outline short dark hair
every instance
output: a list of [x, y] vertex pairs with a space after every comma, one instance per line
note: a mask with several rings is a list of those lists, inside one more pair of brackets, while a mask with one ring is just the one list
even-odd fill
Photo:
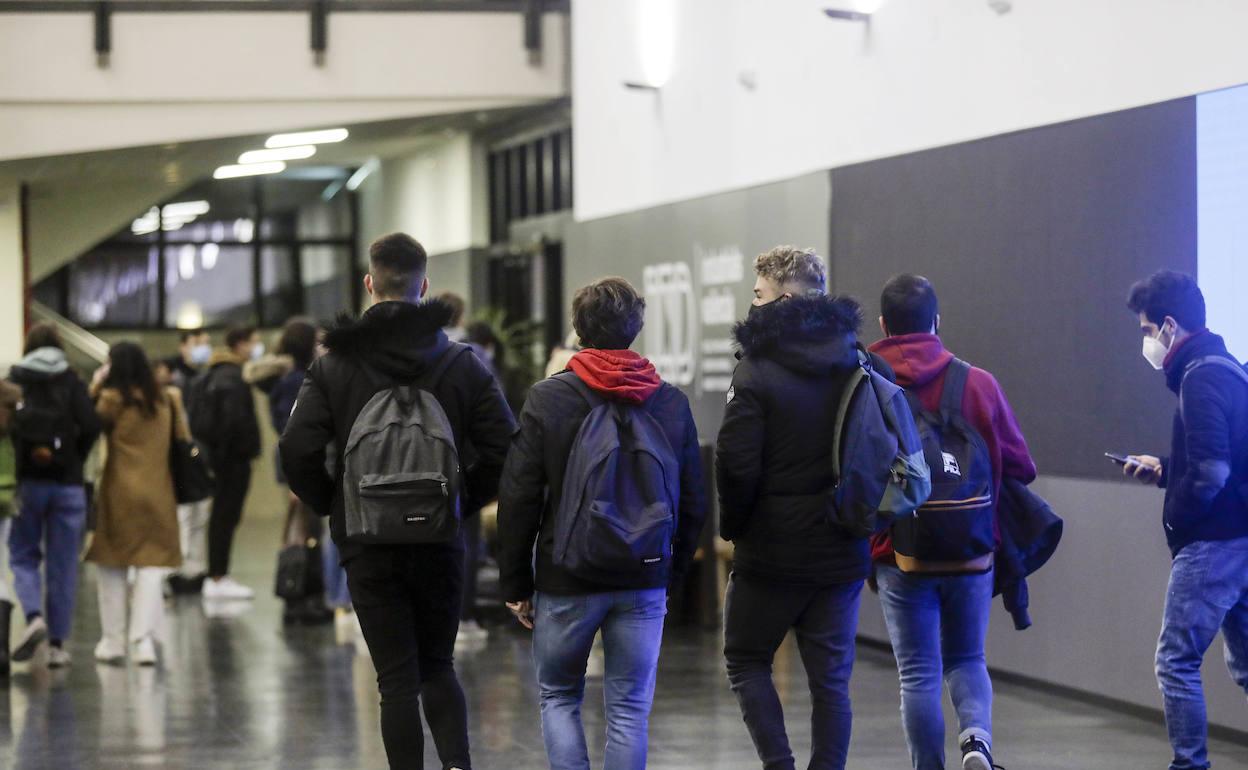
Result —
[[192, 339], [207, 333], [205, 329], [199, 328], [194, 329], [186, 329], [181, 331], [179, 335], [180, 344], [184, 344]]
[[409, 235], [397, 232], [377, 238], [369, 247], [370, 269], [374, 293], [383, 298], [413, 300], [417, 299], [414, 295], [426, 276], [428, 259], [424, 246]]
[[310, 319], [297, 317], [287, 321], [283, 328], [276, 352], [280, 355], [290, 355], [299, 370], [307, 369], [314, 360], [318, 333], [318, 329], [315, 323]]
[[466, 309], [466, 304], [464, 298], [453, 292], [446, 291], [438, 295], [437, 299], [444, 304], [450, 307], [452, 311], [452, 315], [450, 321], [449, 326], [454, 327], [458, 327], [462, 324]]
[[63, 350], [63, 344], [56, 326], [48, 322], [39, 322], [32, 325], [25, 338], [24, 355], [40, 348], [49, 347]]
[[888, 335], [900, 335], [932, 332], [939, 310], [938, 299], [932, 283], [925, 277], [912, 274], [902, 274], [893, 277], [885, 284], [881, 297], [881, 312]]
[[232, 349], [238, 345], [247, 341], [257, 330], [255, 326], [249, 325], [233, 325], [227, 329], [225, 337], [225, 343], [226, 347]]
[[1196, 280], [1190, 275], [1172, 270], [1162, 270], [1133, 285], [1128, 296], [1127, 305], [1132, 312], [1141, 313], [1152, 323], [1161, 326], [1167, 316], [1172, 317], [1184, 330], [1193, 331], [1204, 329], [1207, 321], [1205, 300]]
[[613, 350], [621, 350], [630, 347], [644, 325], [645, 301], [625, 278], [617, 277], [606, 277], [579, 289], [574, 296], [572, 306], [572, 322], [583, 347]]

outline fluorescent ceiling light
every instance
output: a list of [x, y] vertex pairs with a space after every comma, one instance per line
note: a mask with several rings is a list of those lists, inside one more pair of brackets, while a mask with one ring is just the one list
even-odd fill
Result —
[[265, 147], [269, 149], [291, 147], [301, 145], [335, 143], [344, 141], [350, 135], [346, 127], [333, 129], [273, 135], [265, 142]]
[[274, 149], [255, 150], [242, 153], [238, 159], [238, 164], [248, 164], [307, 159], [316, 153], [316, 147], [312, 145], [298, 145], [300, 146], [282, 147]]
[[279, 161], [272, 162], [221, 166], [214, 171], [213, 178], [218, 179], [224, 179], [280, 173], [286, 169], [286, 163]]
[[361, 167], [346, 181], [346, 188], [352, 192], [356, 191], [369, 175], [375, 171], [379, 166], [379, 162], [376, 158], [372, 158]]
[[166, 218], [193, 218], [207, 214], [210, 210], [210, 204], [206, 201], [198, 200], [192, 201], [178, 202], [167, 204], [162, 208], [163, 214]]

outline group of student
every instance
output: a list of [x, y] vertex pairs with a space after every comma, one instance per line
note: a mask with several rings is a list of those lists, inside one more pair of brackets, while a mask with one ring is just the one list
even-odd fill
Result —
[[[326, 353], [308, 372], [279, 448], [293, 493], [329, 519], [380, 685], [382, 738], [392, 768], [422, 768], [421, 700], [442, 768], [471, 769], [465, 698], [452, 665], [465, 555], [454, 520], [497, 496], [500, 582], [505, 604], [532, 636], [543, 733], [550, 767], [561, 770], [590, 767], [581, 714], [587, 664], [596, 635], [605, 653], [606, 769], [643, 769], [668, 592], [692, 562], [706, 514], [697, 432], [687, 398], [630, 348], [643, 326], [645, 301], [624, 278], [603, 278], [575, 292], [571, 320], [580, 345], [565, 367], [530, 388], [517, 421], [487, 367], [444, 333], [454, 308], [428, 300], [427, 255], [412, 237], [395, 233], [373, 242], [365, 286], [374, 304], [359, 318], [341, 321], [325, 338]], [[858, 342], [863, 313], [855, 300], [827, 295], [824, 261], [812, 251], [780, 246], [757, 257], [754, 302], [734, 333], [740, 351], [715, 452], [721, 535], [736, 545], [723, 618], [728, 679], [765, 770], [796, 767], [770, 668], [786, 633], [794, 630], [813, 698], [811, 768], [844, 768], [852, 725], [849, 689], [860, 596], [869, 579], [877, 585], [899, 671], [904, 733], [915, 769], [945, 768], [944, 689], [954, 702], [963, 770], [992, 770], [992, 690], [984, 650], [990, 604], [1007, 566], [996, 561], [1009, 532], [1000, 512], [1035, 478], [1036, 468], [1012, 410], [994, 376], [955, 357], [941, 343], [939, 302], [931, 282], [915, 274], [893, 277], [881, 292], [880, 341], [866, 350]], [[1181, 397], [1171, 457], [1130, 456], [1123, 471], [1166, 489], [1166, 532], [1176, 559], [1157, 661], [1177, 770], [1208, 767], [1199, 662], [1220, 627], [1235, 680], [1248, 689], [1248, 469], [1248, 377], [1205, 327], [1203, 299], [1192, 277], [1164, 271], [1133, 288], [1129, 303], [1145, 334], [1144, 353]], [[919, 434], [924, 467], [916, 509], [879, 516], [872, 531], [840, 526], [830, 502], [841, 485], [838, 431], [862, 384], [879, 376], [903, 388], [910, 435]], [[1006, 596], [1017, 626], [1026, 627], [1025, 601]], [[894, 486], [903, 474], [886, 464], [877, 471]]]
[[[707, 512], [697, 430], [687, 397], [631, 348], [644, 323], [645, 299], [623, 278], [602, 278], [575, 292], [571, 320], [579, 344], [564, 367], [531, 387], [517, 419], [484, 355], [447, 337], [459, 308], [430, 296], [426, 252], [412, 237], [396, 232], [371, 244], [365, 285], [372, 306], [324, 331], [288, 328], [278, 352], [293, 354], [290, 365], [264, 375], [253, 329], [233, 329], [216, 353], [197, 334], [186, 335], [171, 387], [163, 387], [140, 348], [120, 342], [88, 387], [73, 375], [51, 327], [32, 328], [25, 357], [0, 389], [0, 430], [14, 435], [18, 504], [10, 506], [0, 450], [1, 531], [7, 543], [16, 586], [0, 579], [0, 634], [5, 638], [15, 597], [28, 621], [14, 658], [21, 659], [49, 637], [49, 664], [65, 666], [79, 545], [87, 511], [81, 464], [101, 431], [109, 441], [89, 559], [97, 563], [104, 635], [96, 657], [154, 662], [163, 574], [191, 561], [174, 585], [228, 598], [248, 598], [251, 591], [229, 579], [229, 545], [260, 441], [248, 381], [266, 384], [279, 433], [279, 468], [298, 504], [325, 518], [378, 679], [383, 743], [391, 768], [423, 768], [422, 708], [443, 769], [471, 770], [467, 707], [453, 664], [470, 552], [460, 521], [497, 499], [500, 593], [519, 623], [531, 630], [545, 751], [554, 770], [587, 770], [590, 762], [581, 718], [587, 663], [599, 634], [605, 658], [606, 770], [644, 769], [668, 593], [693, 562]], [[735, 545], [723, 616], [727, 676], [764, 770], [796, 768], [771, 670], [781, 642], [793, 630], [812, 694], [811, 768], [845, 768], [852, 727], [850, 688], [860, 596], [869, 582], [878, 590], [899, 673], [904, 734], [915, 769], [945, 768], [944, 690], [953, 700], [963, 770], [992, 770], [992, 689], [985, 654], [989, 608], [1008, 571], [1009, 501], [1037, 476], [1026, 442], [997, 379], [945, 349], [936, 289], [921, 275], [899, 275], [882, 288], [879, 343], [861, 345], [862, 308], [851, 298], [828, 295], [824, 262], [814, 251], [784, 246], [756, 257], [754, 301], [733, 334], [740, 352], [714, 454], [721, 536]], [[1124, 473], [1166, 489], [1164, 527], [1174, 560], [1156, 666], [1177, 770], [1209, 768], [1200, 662], [1220, 628], [1234, 680], [1248, 690], [1248, 376], [1206, 325], [1203, 296], [1192, 277], [1163, 271], [1133, 287], [1128, 304], [1144, 332], [1143, 354], [1179, 397], [1171, 455], [1124, 457]], [[178, 511], [168, 453], [194, 432], [210, 458], [217, 485], [208, 515], [209, 553], [205, 568], [186, 537], [203, 529], [203, 509]], [[895, 456], [864, 470], [865, 440], [845, 437], [846, 414], [889, 391], [906, 406], [895, 412], [878, 405]], [[845, 499], [853, 474], [879, 477], [882, 498]], [[32, 440], [33, 407], [64, 415], [49, 439]], [[125, 623], [127, 570], [134, 585], [128, 630]], [[202, 431], [191, 431], [196, 412], [213, 416]], [[1028, 622], [1016, 596], [1016, 625]]]

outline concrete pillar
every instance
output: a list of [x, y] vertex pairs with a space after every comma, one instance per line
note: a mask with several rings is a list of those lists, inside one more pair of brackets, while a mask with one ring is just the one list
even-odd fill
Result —
[[0, 182], [0, 373], [7, 370], [8, 366], [20, 360], [25, 329], [25, 295], [26, 287], [25, 262], [23, 253], [21, 189], [18, 183]]

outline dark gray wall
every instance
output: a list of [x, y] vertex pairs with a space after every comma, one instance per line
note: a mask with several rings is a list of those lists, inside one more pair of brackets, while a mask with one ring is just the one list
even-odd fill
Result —
[[1110, 478], [1117, 470], [1101, 456], [1103, 452], [1165, 451], [1173, 400], [1160, 377], [1141, 358], [1138, 324], [1124, 307], [1129, 284], [1163, 267], [1196, 273], [1195, 99], [1183, 100], [832, 170], [831, 256], [835, 289], [862, 298], [870, 320], [867, 339], [878, 339], [879, 290], [889, 277], [900, 272], [923, 273], [935, 283], [942, 305], [942, 335], [955, 353], [995, 373], [1012, 401], [1043, 473]]

